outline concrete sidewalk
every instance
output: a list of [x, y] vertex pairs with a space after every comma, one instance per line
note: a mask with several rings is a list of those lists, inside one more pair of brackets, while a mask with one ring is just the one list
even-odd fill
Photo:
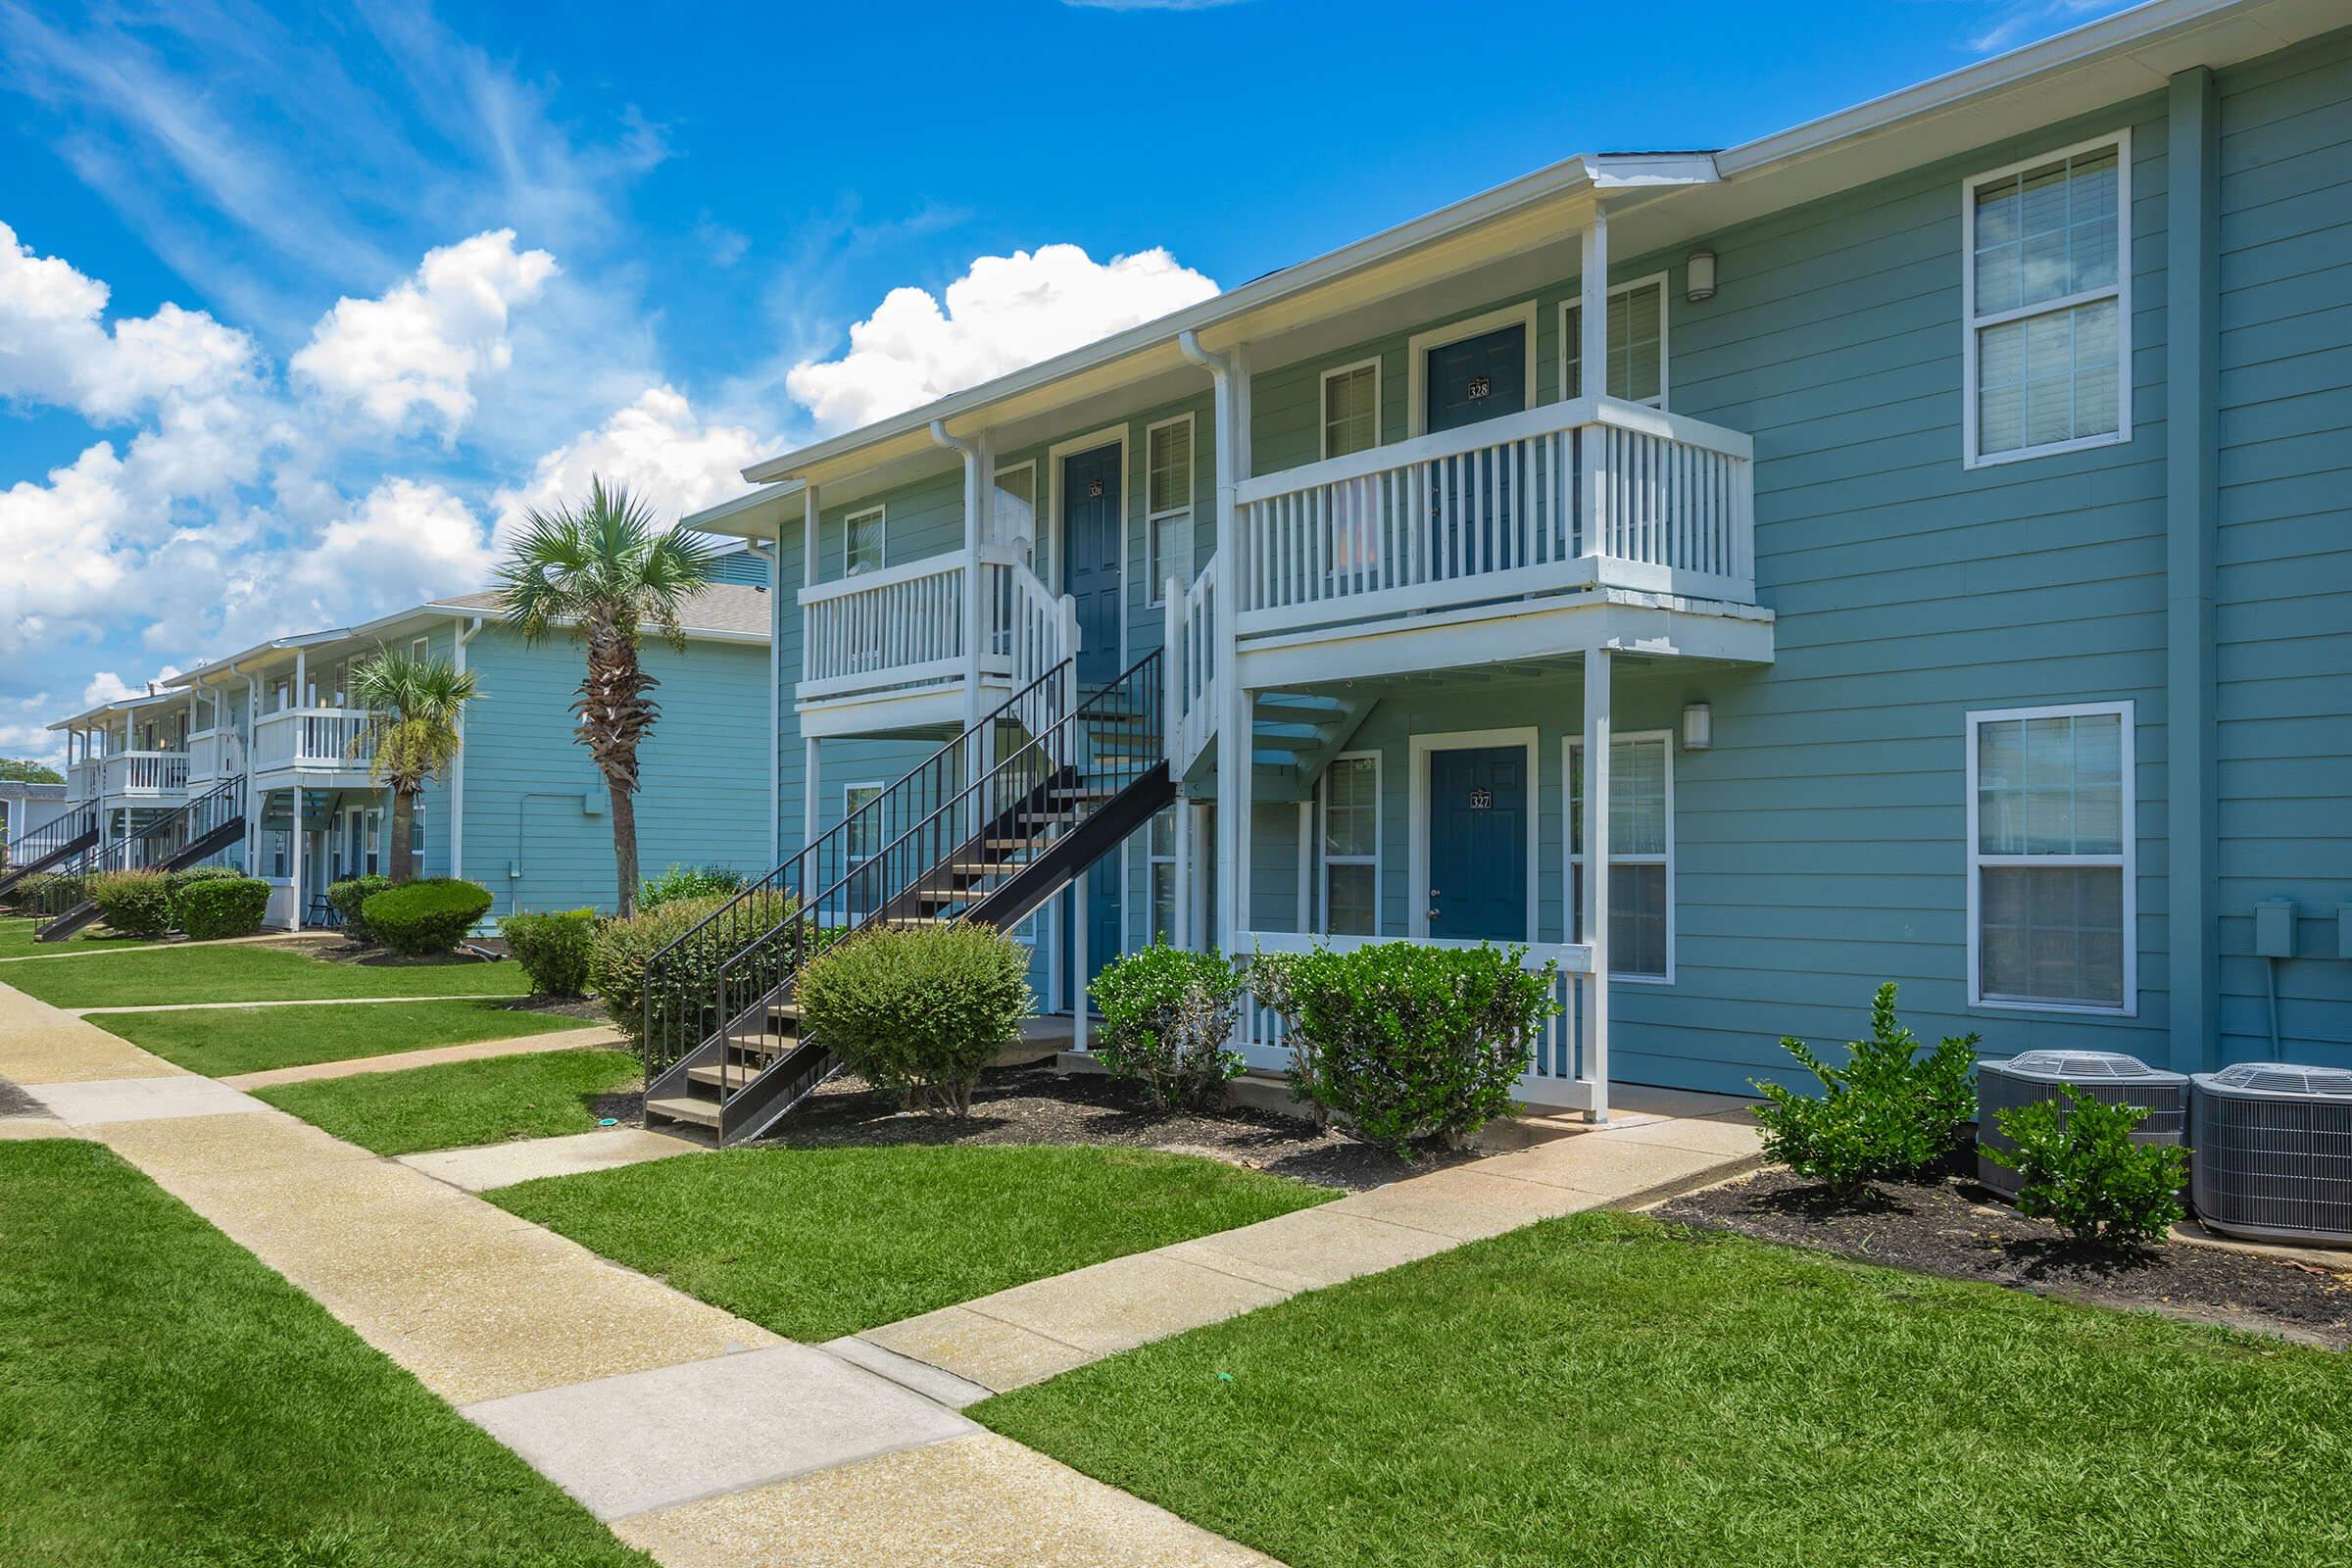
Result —
[[418, 1067], [557, 1051], [626, 1048], [626, 1038], [612, 1027], [590, 1024], [580, 1028], [358, 1057], [224, 1076], [220, 1081], [237, 1089], [250, 1090], [297, 1083], [406, 1070]]

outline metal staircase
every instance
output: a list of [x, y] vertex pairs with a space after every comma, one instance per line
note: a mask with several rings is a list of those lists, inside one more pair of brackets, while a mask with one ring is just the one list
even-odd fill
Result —
[[[1166, 756], [1161, 657], [1155, 651], [1098, 692], [1078, 694], [1071, 662], [1056, 666], [834, 829], [653, 957], [648, 966], [645, 1040], [648, 1128], [702, 1129], [722, 1145], [760, 1135], [839, 1069], [832, 1053], [804, 1031], [792, 997], [795, 978], [807, 957], [851, 932], [974, 921], [1004, 930], [1024, 918], [1150, 820], [1176, 797]], [[656, 1001], [684, 989], [691, 1001], [662, 1008]]]
[[94, 848], [101, 842], [98, 812], [86, 807], [74, 809], [27, 834], [8, 848], [9, 862], [0, 868], [0, 897], [5, 897], [29, 876], [51, 869]]
[[38, 910], [49, 917], [34, 933], [36, 942], [54, 942], [69, 938], [98, 918], [98, 906], [85, 895], [86, 877], [125, 870], [172, 871], [189, 867], [217, 856], [242, 839], [244, 828], [244, 779], [240, 776], [223, 782], [205, 795], [166, 814], [128, 836], [84, 851], [68, 874], [75, 879], [53, 890], [45, 902], [58, 906]]

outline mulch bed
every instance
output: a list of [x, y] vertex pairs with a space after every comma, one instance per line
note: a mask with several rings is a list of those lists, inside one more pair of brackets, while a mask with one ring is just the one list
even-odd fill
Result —
[[1920, 1185], [1881, 1184], [1853, 1201], [1839, 1202], [1822, 1188], [1785, 1170], [1771, 1171], [1680, 1198], [1654, 1211], [1660, 1219], [1847, 1255], [1868, 1262], [1963, 1280], [1992, 1283], [2050, 1297], [2278, 1335], [2332, 1348], [2352, 1348], [2352, 1252], [2339, 1275], [2293, 1260], [2177, 1241], [2134, 1257], [2071, 1244], [2052, 1224], [2021, 1215], [1968, 1176], [1955, 1172]]
[[413, 956], [398, 955], [381, 948], [364, 944], [339, 934], [327, 934], [315, 945], [305, 944], [308, 956], [329, 961], [378, 968], [443, 966], [452, 967], [476, 965], [494, 960], [462, 951], [453, 954]]
[[1407, 1165], [1389, 1153], [1296, 1118], [1247, 1110], [1164, 1113], [1152, 1107], [1138, 1089], [1096, 1073], [1057, 1074], [1050, 1064], [991, 1068], [975, 1090], [972, 1116], [963, 1120], [902, 1112], [896, 1098], [877, 1093], [862, 1079], [846, 1072], [829, 1081], [781, 1122], [767, 1144], [798, 1147], [901, 1145], [1097, 1145], [1195, 1154], [1348, 1191], [1365, 1190], [1436, 1168], [1437, 1159]]

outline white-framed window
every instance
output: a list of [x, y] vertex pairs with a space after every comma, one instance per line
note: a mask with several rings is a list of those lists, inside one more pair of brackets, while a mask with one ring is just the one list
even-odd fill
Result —
[[1344, 754], [1335, 760], [1321, 780], [1321, 927], [1325, 934], [1369, 936], [1377, 933], [1381, 822], [1381, 759], [1378, 753]]
[[[1663, 271], [1613, 286], [1608, 293], [1606, 396], [1663, 409], [1668, 405], [1668, 276]], [[1572, 298], [1561, 305], [1561, 398], [1566, 401], [1583, 395], [1581, 302]]]
[[843, 792], [846, 854], [851, 865], [860, 865], [873, 858], [883, 847], [879, 842], [881, 830], [880, 813], [876, 811], [859, 820], [858, 813], [883, 794], [885, 787], [879, 780], [846, 785]]
[[[1675, 950], [1674, 884], [1673, 732], [1661, 730], [1614, 736], [1610, 750], [1608, 961], [1611, 978], [1663, 983], [1673, 982]], [[1569, 830], [1569, 925], [1573, 942], [1584, 942], [1584, 748], [1581, 738], [1569, 737], [1565, 743]]]
[[412, 642], [411, 656], [414, 661], [420, 663], [428, 661], [430, 656], [430, 642], [428, 637], [418, 637]]
[[1190, 584], [1194, 523], [1194, 416], [1187, 414], [1151, 424], [1146, 431], [1147, 490], [1148, 603], [1157, 605], [1164, 602], [1166, 577], [1173, 575]]
[[1147, 844], [1147, 857], [1150, 898], [1150, 927], [1147, 940], [1171, 945], [1177, 941], [1177, 903], [1176, 811], [1187, 808], [1180, 805], [1162, 809], [1151, 819]]
[[1964, 184], [1965, 464], [1974, 466], [2126, 441], [2130, 439], [2130, 136], [2127, 130], [1971, 177]]
[[886, 508], [877, 506], [851, 514], [844, 520], [844, 575], [851, 577], [882, 569], [884, 563]]
[[370, 808], [365, 812], [363, 823], [363, 873], [370, 876], [380, 874], [384, 823], [382, 809]]
[[1364, 451], [1380, 444], [1381, 363], [1376, 357], [1323, 371], [1320, 381], [1320, 457], [1326, 460]]
[[411, 859], [413, 876], [421, 880], [426, 874], [427, 819], [427, 804], [420, 796], [413, 807]]
[[2104, 1012], [2129, 1016], [2136, 1013], [2133, 710], [2130, 701], [1969, 712], [1967, 719], [1969, 994], [1973, 1005]]

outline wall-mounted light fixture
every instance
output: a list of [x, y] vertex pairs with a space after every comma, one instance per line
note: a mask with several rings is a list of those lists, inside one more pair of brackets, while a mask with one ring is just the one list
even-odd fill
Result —
[[1710, 250], [1700, 249], [1690, 253], [1686, 260], [1687, 272], [1686, 295], [1688, 301], [1694, 303], [1709, 299], [1715, 294], [1717, 286], [1717, 255]]
[[1711, 707], [1706, 702], [1687, 704], [1683, 711], [1683, 746], [1685, 751], [1701, 752], [1711, 748]]

